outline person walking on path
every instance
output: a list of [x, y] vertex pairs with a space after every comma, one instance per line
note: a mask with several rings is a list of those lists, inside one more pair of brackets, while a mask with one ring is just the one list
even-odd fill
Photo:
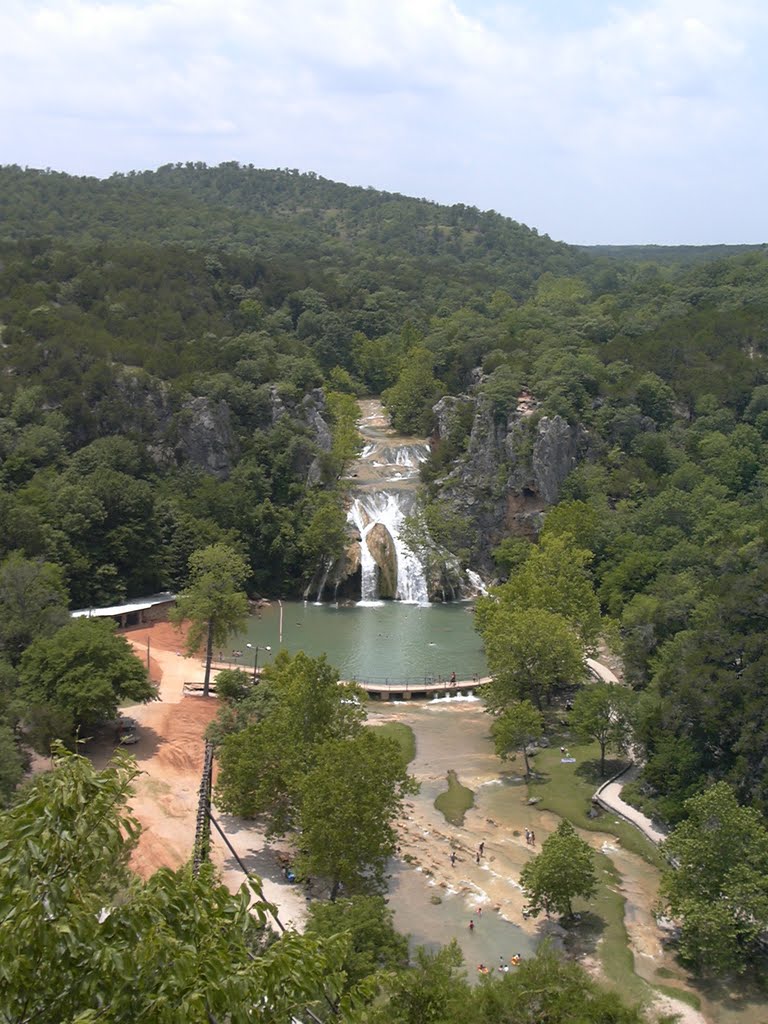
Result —
[[452, 866], [455, 866], [456, 860], [456, 855], [455, 851], [451, 851], [450, 859]]
[[484, 853], [484, 841], [481, 841], [479, 845], [479, 852], [482, 857]]
[[526, 826], [525, 832], [525, 836], [526, 842], [529, 846], [530, 844], [530, 832], [528, 828]]
[[469, 929], [471, 932], [474, 931], [475, 924], [473, 919], [471, 919], [469, 923]]
[[476, 854], [476, 863], [479, 864], [480, 864], [481, 856], [479, 850]]
[[533, 830], [531, 830], [530, 835], [530, 841], [532, 846], [535, 846], [535, 842], [536, 842], [535, 838], [535, 834]]

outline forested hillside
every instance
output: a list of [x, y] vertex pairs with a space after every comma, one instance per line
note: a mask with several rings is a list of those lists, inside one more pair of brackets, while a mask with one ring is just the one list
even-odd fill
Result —
[[[768, 704], [764, 688], [768, 378], [768, 257], [764, 251], [690, 253], [596, 252], [563, 245], [497, 214], [350, 187], [299, 172], [177, 165], [102, 181], [10, 167], [0, 170], [0, 358], [1, 556], [43, 561], [57, 575], [67, 604], [81, 607], [184, 583], [190, 552], [223, 539], [248, 558], [250, 593], [299, 594], [321, 560], [337, 556], [345, 543], [341, 468], [353, 453], [354, 395], [381, 393], [402, 430], [438, 434], [427, 470], [426, 522], [465, 562], [481, 564], [501, 578], [513, 569], [541, 516], [521, 532], [507, 511], [514, 486], [527, 501], [540, 426], [559, 417], [578, 440], [575, 469], [560, 483], [548, 530], [572, 535], [594, 554], [592, 570], [604, 612], [616, 620], [631, 683], [644, 692], [639, 733], [650, 757], [639, 796], [653, 798], [669, 820], [681, 816], [683, 800], [715, 778], [731, 781], [744, 801], [768, 810], [765, 752]], [[444, 431], [432, 407], [448, 396], [457, 411]], [[0, 621], [0, 643], [13, 663], [19, 647]], [[524, 388], [534, 411], [521, 418], [517, 409]]]

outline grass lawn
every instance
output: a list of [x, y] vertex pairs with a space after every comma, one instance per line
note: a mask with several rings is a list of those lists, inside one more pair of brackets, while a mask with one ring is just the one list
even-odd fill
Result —
[[406, 765], [414, 759], [416, 751], [416, 744], [414, 734], [412, 728], [402, 723], [389, 722], [374, 726], [379, 733], [387, 737], [395, 740], [399, 745]]
[[581, 921], [576, 925], [569, 926], [569, 938], [566, 943], [572, 952], [596, 956], [600, 961], [605, 978], [609, 984], [630, 1001], [641, 1003], [647, 1001], [652, 994], [650, 986], [635, 973], [633, 956], [624, 922], [624, 898], [618, 890], [620, 877], [609, 857], [595, 852], [594, 861], [598, 884], [596, 896], [588, 902], [574, 901], [574, 909], [581, 914]]
[[474, 795], [472, 790], [462, 785], [459, 781], [455, 771], [451, 770], [448, 773], [448, 788], [446, 792], [440, 794], [434, 801], [435, 808], [440, 811], [448, 822], [455, 825], [462, 825], [466, 811], [474, 805]]
[[[597, 807], [599, 814], [594, 819], [587, 816], [592, 807], [591, 797], [604, 779], [599, 776], [599, 744], [578, 745], [571, 742], [569, 737], [554, 735], [551, 738], [552, 746], [539, 751], [532, 760], [532, 769], [536, 774], [529, 783], [529, 796], [540, 798], [539, 806], [569, 820], [576, 826], [585, 830], [605, 832], [616, 836], [626, 850], [633, 852], [657, 867], [662, 867], [664, 862], [657, 848], [632, 825]], [[563, 765], [561, 761], [560, 745], [565, 746], [577, 763]], [[608, 778], [623, 766], [620, 762], [606, 761]]]

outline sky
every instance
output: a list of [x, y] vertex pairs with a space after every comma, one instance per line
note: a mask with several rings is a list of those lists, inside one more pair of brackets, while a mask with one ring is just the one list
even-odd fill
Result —
[[352, 184], [499, 211], [559, 240], [583, 244], [699, 244], [768, 242], [768, 2], [762, 0], [394, 0], [1, 0], [0, 5], [0, 162], [106, 177], [111, 173], [192, 160], [213, 165], [230, 159], [260, 167], [291, 167]]

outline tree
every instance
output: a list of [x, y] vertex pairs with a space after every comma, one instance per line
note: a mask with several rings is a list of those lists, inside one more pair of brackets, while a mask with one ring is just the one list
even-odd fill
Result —
[[573, 1024], [577, 1022], [592, 1024], [645, 1024], [647, 1017], [641, 1008], [625, 1006], [618, 993], [603, 988], [577, 963], [561, 957], [546, 943], [541, 943], [534, 957], [527, 958], [511, 973], [505, 976], [502, 984], [483, 984], [474, 989], [474, 1013], [470, 1019], [477, 1024], [527, 1024], [534, 1021], [550, 1024]]
[[399, 745], [394, 740], [378, 735], [374, 730], [364, 729], [352, 738], [326, 741], [318, 750], [315, 765], [302, 779], [300, 814], [302, 851], [297, 859], [297, 868], [301, 874], [312, 876], [318, 875], [331, 880], [331, 901], [335, 900], [341, 887], [352, 893], [379, 888], [383, 883], [386, 860], [395, 854], [396, 834], [391, 822], [401, 809], [404, 795], [417, 792], [417, 784], [407, 775]]
[[348, 984], [352, 986], [380, 970], [397, 969], [408, 963], [408, 940], [394, 929], [392, 911], [382, 895], [358, 895], [330, 902], [315, 900], [308, 906], [309, 918], [304, 934], [324, 938], [346, 933], [348, 937], [347, 948], [342, 965]]
[[16, 787], [23, 777], [28, 762], [23, 755], [13, 731], [9, 726], [4, 723], [0, 722], [0, 807], [8, 801]]
[[434, 377], [435, 356], [424, 348], [417, 347], [411, 350], [404, 359], [398, 378], [395, 384], [384, 392], [382, 397], [391, 415], [394, 427], [404, 433], [427, 434], [431, 428], [433, 419], [432, 407], [444, 392], [444, 385]]
[[13, 808], [0, 815], [0, 947], [3, 951], [3, 983], [0, 987], [0, 1018], [13, 1024], [34, 1020], [43, 1024], [74, 1024], [99, 1019], [125, 1024], [147, 1019], [162, 1024], [209, 1024], [213, 1018], [239, 1024], [262, 1019], [263, 1007], [269, 1007], [269, 1020], [286, 1022], [302, 1014], [302, 1009], [328, 991], [335, 999], [345, 980], [339, 973], [341, 944], [288, 933], [276, 942], [267, 929], [269, 910], [255, 882], [234, 895], [218, 883], [209, 865], [195, 878], [188, 867], [175, 872], [162, 868], [145, 883], [128, 872], [128, 859], [138, 840], [139, 826], [126, 807], [137, 770], [129, 759], [120, 755], [103, 771], [96, 771], [87, 759], [57, 748], [53, 770], [36, 777]]
[[190, 622], [185, 647], [188, 655], [195, 655], [205, 639], [205, 668], [203, 696], [208, 696], [214, 646], [223, 647], [230, 635], [244, 625], [248, 614], [247, 598], [242, 588], [249, 571], [245, 560], [231, 548], [222, 543], [217, 543], [193, 553], [189, 561], [189, 580], [187, 588], [178, 596], [176, 605], [171, 614], [171, 621], [178, 625], [185, 621]]
[[417, 949], [414, 966], [410, 969], [396, 974], [388, 987], [388, 997], [380, 1008], [374, 1009], [371, 1019], [374, 1024], [456, 1024], [473, 1019], [470, 1014], [471, 994], [467, 983], [460, 973], [463, 958], [456, 941], [452, 941], [432, 954], [423, 948]]
[[535, 917], [543, 910], [549, 915], [554, 912], [562, 916], [572, 916], [572, 899], [577, 896], [588, 899], [594, 895], [597, 885], [592, 852], [588, 844], [578, 836], [570, 822], [562, 820], [555, 832], [546, 839], [539, 854], [525, 865], [520, 877], [520, 883], [528, 902], [527, 911]]
[[500, 606], [521, 610], [539, 609], [561, 615], [576, 631], [588, 649], [594, 646], [602, 631], [600, 607], [588, 569], [593, 556], [590, 551], [576, 547], [570, 534], [560, 535], [544, 535], [518, 570], [507, 582], [496, 588], [485, 602], [497, 602]]
[[13, 664], [17, 663], [23, 651], [35, 637], [49, 635], [68, 621], [67, 605], [68, 600], [61, 567], [38, 559], [34, 560], [25, 558], [20, 552], [14, 552], [6, 558], [0, 566], [0, 646]]
[[215, 678], [216, 694], [219, 699], [235, 703], [242, 701], [248, 696], [252, 688], [252, 681], [248, 674], [242, 669], [224, 669], [217, 673]]
[[622, 686], [600, 682], [596, 682], [585, 687], [576, 695], [569, 717], [569, 724], [582, 740], [599, 742], [600, 748], [600, 775], [605, 776], [605, 754], [608, 746], [619, 752], [626, 752], [632, 736], [632, 711], [634, 704], [632, 691]]
[[540, 711], [559, 686], [579, 682], [584, 674], [583, 648], [579, 636], [563, 616], [538, 608], [519, 610], [500, 605], [489, 605], [490, 614], [486, 615], [481, 625], [488, 663], [493, 679], [485, 691], [486, 706], [498, 713], [515, 701], [531, 700]]
[[541, 736], [544, 728], [543, 716], [529, 700], [514, 703], [506, 708], [493, 722], [492, 731], [497, 754], [502, 758], [508, 757], [510, 753], [521, 751], [524, 757], [526, 778], [530, 775], [527, 747], [536, 739]]
[[223, 809], [245, 816], [265, 814], [271, 834], [282, 834], [295, 823], [303, 776], [314, 767], [319, 747], [327, 740], [351, 738], [361, 729], [365, 714], [358, 688], [351, 684], [339, 685], [337, 671], [330, 666], [325, 657], [311, 658], [302, 652], [292, 657], [282, 650], [271, 665], [265, 668], [258, 690], [267, 690], [266, 708], [259, 708], [259, 720], [224, 736], [218, 755], [220, 771], [217, 786], [217, 802]]
[[90, 727], [115, 716], [120, 701], [144, 702], [153, 698], [156, 691], [148, 680], [145, 666], [134, 654], [128, 641], [115, 633], [115, 625], [110, 619], [78, 617], [59, 629], [50, 637], [41, 637], [31, 643], [24, 653], [19, 666], [20, 696], [30, 705], [50, 705], [71, 715], [75, 725]]
[[752, 808], [739, 806], [733, 791], [725, 782], [720, 782], [684, 803], [688, 817], [675, 828], [663, 845], [663, 850], [674, 866], [663, 873], [660, 894], [665, 911], [682, 920], [679, 948], [684, 959], [715, 973], [743, 969], [760, 950], [760, 942], [768, 927], [768, 830], [759, 812]]

